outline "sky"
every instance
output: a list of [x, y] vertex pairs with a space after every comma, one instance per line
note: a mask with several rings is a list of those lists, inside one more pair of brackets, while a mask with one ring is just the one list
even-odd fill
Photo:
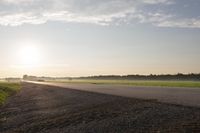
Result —
[[200, 73], [200, 7], [200, 0], [0, 0], [0, 77], [20, 77], [24, 74], [43, 76], [55, 76], [59, 77], [68, 76], [110, 75], [143, 74], [161, 74], [192, 73]]

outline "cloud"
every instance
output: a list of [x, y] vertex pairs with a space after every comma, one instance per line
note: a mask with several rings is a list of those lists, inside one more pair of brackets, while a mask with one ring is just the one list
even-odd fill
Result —
[[71, 22], [88, 23], [92, 23], [104, 25], [107, 25], [117, 19], [126, 18], [127, 14], [131, 14], [135, 12], [135, 5], [139, 3], [138, 2], [130, 0], [103, 0], [99, 1], [95, 0], [85, 0], [87, 1], [79, 0], [67, 0], [69, 1], [63, 0], [26, 0], [28, 1], [22, 0], [17, 1], [11, 0], [4, 0], [0, 5], [4, 5], [5, 9], [5, 10], [1, 11], [0, 14], [0, 24], [3, 25], [9, 25], [13, 26], [20, 25], [25, 23], [34, 24], [39, 24], [44, 23], [48, 21], [58, 21]]
[[174, 15], [170, 15], [161, 13], [149, 13], [145, 14], [140, 14], [135, 17], [138, 18], [141, 24], [142, 23], [150, 23], [154, 25], [154, 26], [161, 27], [169, 27], [174, 28], [172, 27], [181, 28], [200, 28], [200, 19], [199, 17], [195, 18], [178, 18]]
[[192, 18], [194, 19], [184, 19], [170, 20], [163, 21], [157, 24], [157, 26], [162, 27], [172, 27], [187, 28], [200, 28], [200, 19], [196, 19]]
[[46, 22], [48, 21], [44, 19], [46, 18], [40, 18], [39, 16], [33, 15], [30, 13], [16, 13], [12, 14], [9, 14], [1, 15], [0, 20], [0, 24], [3, 25], [8, 26], [6, 25], [15, 26], [21, 25], [25, 23], [34, 24], [41, 24]]
[[134, 23], [150, 23], [153, 25], [161, 27], [175, 27], [200, 28], [200, 20], [194, 18], [188, 19], [190, 18], [181, 18], [177, 19], [176, 15], [167, 14], [157, 11], [152, 12], [144, 9], [149, 6], [168, 6], [172, 4], [176, 4], [174, 0], [0, 0], [0, 25], [11, 26], [16, 26], [24, 24], [42, 24], [51, 21], [71, 22], [80, 23], [89, 23], [103, 25], [107, 25], [125, 23], [132, 23], [134, 20]]
[[174, 4], [174, 1], [172, 0], [141, 0], [144, 2], [142, 3], [153, 4], [163, 3], [166, 4]]

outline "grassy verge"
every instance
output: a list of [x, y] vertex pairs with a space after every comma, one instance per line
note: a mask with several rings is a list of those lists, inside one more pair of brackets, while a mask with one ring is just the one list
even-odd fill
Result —
[[70, 83], [83, 83], [100, 84], [116, 84], [123, 85], [140, 86], [152, 86], [169, 87], [189, 87], [200, 88], [200, 82], [198, 81], [165, 81], [149, 80], [79, 80], [73, 79], [75, 80], [67, 80], [53, 81], [53, 82]]
[[11, 95], [16, 93], [16, 92], [20, 90], [20, 83], [14, 83], [0, 82], [0, 105], [2, 105], [5, 101], [7, 97]]

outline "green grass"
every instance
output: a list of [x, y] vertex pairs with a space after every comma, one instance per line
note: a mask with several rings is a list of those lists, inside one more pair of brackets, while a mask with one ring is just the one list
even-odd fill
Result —
[[140, 86], [152, 86], [169, 87], [191, 87], [200, 88], [200, 81], [169, 81], [147, 80], [79, 80], [76, 79], [72, 80], [65, 80], [53, 81], [56, 82], [73, 83], [83, 83], [100, 84], [116, 84], [123, 85]]
[[14, 94], [18, 91], [20, 90], [20, 83], [12, 83], [4, 82], [0, 82], [0, 105], [2, 105], [5, 101], [7, 97]]

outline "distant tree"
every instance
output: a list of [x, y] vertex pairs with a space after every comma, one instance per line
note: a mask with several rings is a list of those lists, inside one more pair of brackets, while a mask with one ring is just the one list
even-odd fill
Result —
[[23, 75], [23, 80], [27, 80], [28, 79], [28, 75]]

